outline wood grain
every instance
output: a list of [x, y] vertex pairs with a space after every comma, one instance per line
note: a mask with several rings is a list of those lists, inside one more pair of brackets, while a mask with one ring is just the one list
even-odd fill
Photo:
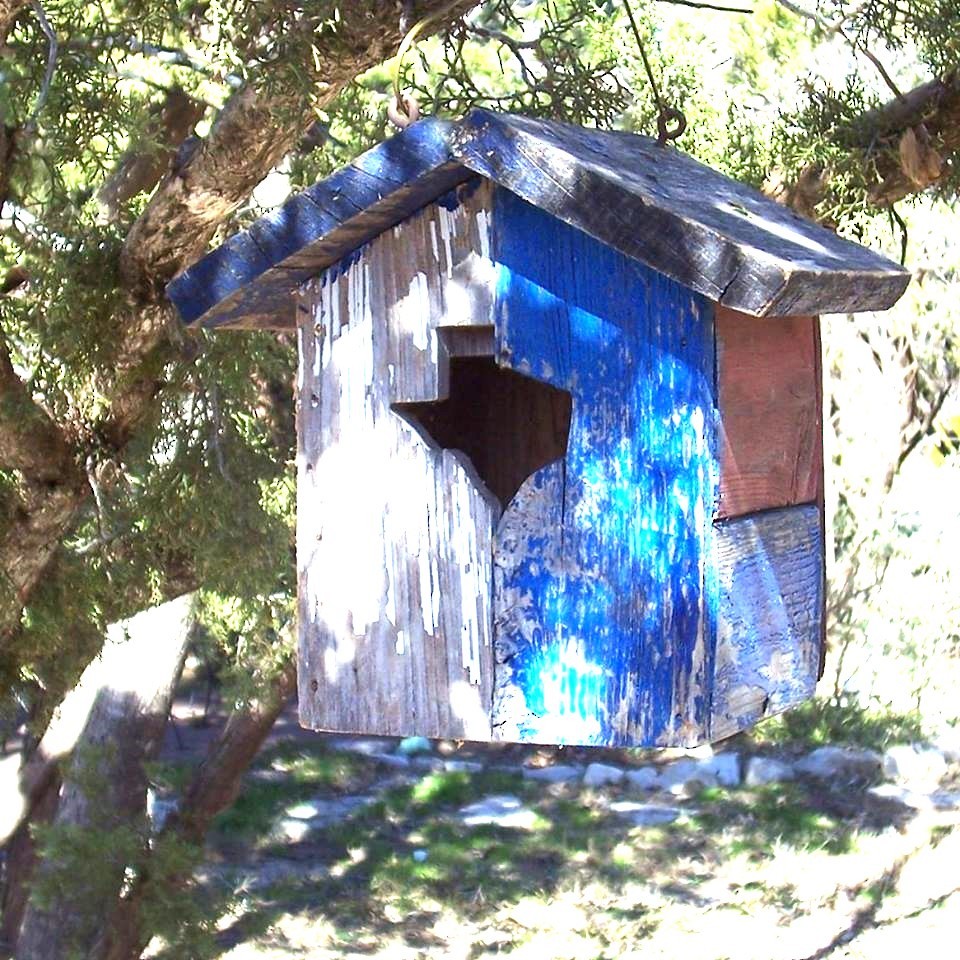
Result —
[[671, 148], [661, 148], [652, 139], [620, 132], [588, 130], [555, 122], [475, 110], [456, 125], [433, 119], [420, 122], [381, 144], [264, 217], [174, 279], [166, 290], [185, 321], [217, 326], [290, 328], [294, 323], [291, 297], [295, 288], [476, 173], [508, 189], [552, 215], [714, 301], [756, 316], [782, 316], [883, 309], [895, 302], [908, 284], [909, 274], [886, 258], [837, 236], [747, 187]]
[[843, 239], [746, 186], [653, 139], [626, 133], [596, 131], [560, 123], [475, 109], [451, 131], [452, 153], [461, 163], [591, 236], [716, 302], [755, 316], [785, 316], [888, 308], [901, 296], [909, 280], [909, 272], [873, 251]]
[[300, 722], [317, 729], [399, 735], [414, 734], [489, 739], [492, 686], [492, 534], [500, 507], [462, 454], [434, 445], [393, 409], [393, 405], [439, 400], [449, 379], [439, 331], [446, 327], [491, 327], [494, 273], [488, 255], [488, 192], [480, 190], [452, 210], [436, 204], [379, 237], [350, 261], [326, 273], [305, 292], [299, 327], [300, 348], [297, 555], [299, 578], [300, 660]]
[[573, 413], [566, 456], [532, 475], [504, 512], [495, 540], [494, 640], [496, 655], [493, 725], [496, 737], [524, 742], [661, 746], [699, 742], [707, 736], [717, 593], [711, 569], [712, 512], [718, 473], [713, 445], [714, 369], [712, 307], [696, 295], [500, 189], [494, 207], [494, 247], [500, 271], [496, 320], [499, 363], [573, 394]]
[[766, 512], [716, 524], [717, 569], [720, 589], [716, 649], [711, 695], [710, 739], [719, 740], [754, 725], [761, 719], [795, 706], [813, 695], [818, 677], [823, 639], [824, 603], [824, 546], [821, 513], [818, 505], [807, 505]]
[[715, 516], [729, 518], [777, 507], [820, 501], [822, 493], [822, 402], [818, 326], [817, 318], [777, 318], [761, 324], [755, 319], [722, 307], [717, 310], [716, 322], [721, 465], [719, 500]]

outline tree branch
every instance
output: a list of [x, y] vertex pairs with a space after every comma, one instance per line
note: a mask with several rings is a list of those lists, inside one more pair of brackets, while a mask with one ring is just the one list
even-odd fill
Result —
[[71, 446], [57, 425], [33, 399], [26, 386], [14, 370], [7, 345], [0, 334], [0, 468], [19, 470], [28, 481], [51, 484], [60, 483], [76, 471]]
[[11, 29], [15, 20], [19, 14], [28, 4], [29, 0], [0, 0], [0, 42], [5, 41], [7, 35]]
[[745, 14], [751, 15], [755, 12], [753, 8], [730, 6], [705, 2], [696, 2], [696, 0], [657, 0], [657, 2], [662, 2], [671, 4], [684, 6], [696, 9], [704, 9], [722, 12]]
[[878, 205], [888, 206], [940, 179], [948, 170], [947, 164], [941, 165], [939, 176], [917, 180], [910, 176], [911, 169], [902, 162], [896, 147], [908, 131], [922, 128], [922, 147], [942, 157], [960, 150], [960, 73], [954, 73], [943, 79], [935, 79], [908, 92], [862, 117], [860, 122], [865, 153], [869, 154], [871, 143], [885, 144], [891, 148], [874, 156], [879, 181], [870, 191], [870, 199]]
[[103, 184], [97, 194], [97, 199], [103, 208], [106, 220], [115, 220], [124, 204], [141, 192], [148, 192], [154, 188], [169, 168], [181, 145], [191, 133], [204, 112], [204, 105], [176, 87], [167, 91], [162, 103], [157, 105], [142, 142], [128, 152], [121, 160], [117, 168]]

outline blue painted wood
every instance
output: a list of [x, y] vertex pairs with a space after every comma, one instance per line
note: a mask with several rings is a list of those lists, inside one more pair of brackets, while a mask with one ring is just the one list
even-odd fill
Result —
[[783, 316], [884, 309], [900, 298], [909, 280], [909, 273], [881, 255], [837, 236], [746, 185], [738, 183], [671, 147], [662, 147], [652, 138], [475, 109], [452, 131], [452, 152], [460, 162], [555, 216], [716, 302], [755, 316]]
[[773, 510], [720, 523], [716, 529], [716, 559], [720, 594], [710, 730], [711, 739], [720, 739], [752, 726], [764, 717], [779, 713], [812, 697], [819, 674], [824, 624], [824, 540], [820, 506], [812, 504]]
[[758, 193], [649, 138], [476, 110], [458, 124], [426, 119], [393, 137], [289, 201], [185, 271], [168, 286], [168, 293], [184, 320], [209, 325], [293, 327], [289, 293], [298, 283], [318, 273], [477, 172], [552, 214], [711, 299], [753, 315], [788, 315], [886, 308], [901, 295], [910, 276], [898, 266], [807, 221]]
[[473, 175], [451, 159], [448, 146], [450, 123], [430, 118], [387, 140], [326, 179], [290, 199], [278, 209], [259, 219], [250, 229], [235, 236], [174, 279], [166, 291], [186, 324], [200, 320], [204, 326], [293, 327], [292, 294], [294, 288]]
[[572, 393], [573, 412], [566, 458], [532, 476], [504, 512], [495, 547], [495, 648], [497, 657], [493, 725], [503, 739], [535, 742], [649, 746], [696, 742], [707, 736], [718, 586], [711, 572], [711, 517], [717, 489], [715, 438], [713, 307], [696, 295], [500, 189], [494, 209], [494, 253], [499, 272], [496, 318], [498, 363]]

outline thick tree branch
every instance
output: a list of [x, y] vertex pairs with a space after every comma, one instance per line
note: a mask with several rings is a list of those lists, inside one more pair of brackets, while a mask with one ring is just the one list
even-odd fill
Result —
[[[890, 149], [874, 154], [879, 181], [871, 191], [871, 200], [880, 205], [888, 206], [935, 182], [947, 172], [947, 164], [939, 164], [939, 175], [935, 176], [938, 164], [923, 163], [923, 168], [930, 172], [921, 177], [899, 148], [901, 139], [914, 130], [913, 137], [924, 151], [932, 151], [940, 159], [960, 149], [960, 73], [955, 73], [945, 78], [933, 80], [914, 89], [863, 117], [861, 123], [865, 137], [864, 150], [870, 156], [874, 144], [886, 144]], [[919, 129], [922, 136], [915, 135]]]
[[29, 0], [0, 0], [0, 42], [5, 41], [7, 35], [11, 29], [15, 20], [18, 15], [28, 4]]
[[[215, 816], [230, 806], [238, 794], [243, 776], [296, 688], [296, 668], [291, 661], [277, 675], [263, 698], [234, 711], [193, 779], [176, 811], [167, 819], [157, 843], [172, 838], [195, 845], [201, 844]], [[151, 934], [142, 927], [141, 912], [145, 900], [181, 884], [185, 878], [177, 876], [152, 877], [148, 869], [137, 880], [128, 894], [118, 904], [107, 931], [102, 960], [135, 960], [140, 957]]]
[[204, 112], [204, 105], [176, 87], [167, 91], [162, 103], [158, 104], [143, 139], [122, 158], [117, 168], [103, 184], [97, 194], [97, 199], [104, 210], [105, 219], [114, 221], [125, 203], [140, 193], [152, 190], [170, 167], [181, 145], [191, 133]]
[[26, 386], [14, 370], [7, 346], [0, 335], [0, 468], [19, 470], [28, 481], [52, 484], [61, 483], [76, 472], [71, 446], [59, 427], [33, 399]]

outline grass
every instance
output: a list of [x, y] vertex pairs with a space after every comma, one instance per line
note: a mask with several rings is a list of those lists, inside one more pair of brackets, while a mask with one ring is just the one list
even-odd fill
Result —
[[907, 743], [922, 740], [924, 735], [922, 719], [918, 714], [904, 714], [870, 711], [854, 705], [837, 704], [828, 700], [816, 699], [761, 723], [751, 732], [753, 743], [784, 747], [809, 748], [825, 745], [843, 744], [881, 751], [895, 743]]

